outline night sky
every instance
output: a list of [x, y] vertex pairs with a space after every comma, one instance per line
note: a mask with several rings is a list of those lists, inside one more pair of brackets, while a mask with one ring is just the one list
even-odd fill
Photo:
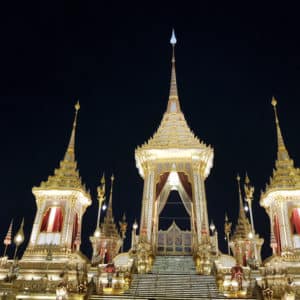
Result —
[[0, 85], [0, 127], [1, 145], [0, 150], [1, 180], [0, 240], [5, 236], [11, 217], [15, 220], [14, 233], [25, 216], [25, 233], [28, 240], [36, 208], [31, 189], [52, 174], [66, 151], [74, 115], [74, 105], [78, 98], [81, 104], [76, 141], [76, 154], [81, 176], [93, 195], [93, 205], [88, 209], [83, 221], [83, 239], [82, 250], [90, 257], [91, 248], [88, 239], [95, 229], [97, 207], [96, 188], [103, 171], [109, 176], [115, 173], [114, 214], [117, 221], [126, 212], [130, 226], [136, 217], [139, 221], [143, 184], [135, 166], [134, 149], [150, 138], [157, 128], [165, 111], [169, 92], [171, 49], [169, 42], [172, 27], [175, 27], [177, 37], [176, 54], [177, 78], [181, 106], [190, 127], [200, 139], [214, 148], [214, 166], [206, 182], [209, 219], [213, 219], [219, 232], [221, 251], [226, 251], [223, 228], [225, 210], [235, 224], [238, 212], [237, 173], [244, 177], [246, 170], [256, 189], [254, 203], [255, 228], [265, 239], [263, 256], [269, 254], [269, 221], [265, 212], [259, 205], [260, 190], [264, 189], [273, 168], [276, 155], [276, 136], [273, 110], [270, 103], [273, 94], [278, 100], [278, 111], [283, 134], [288, 150], [296, 165], [300, 166], [299, 140], [300, 78], [300, 21], [297, 7], [255, 6], [220, 6], [215, 3], [196, 6], [186, 3], [144, 7], [114, 2], [111, 7], [100, 4], [56, 1], [11, 3], [1, 8]]

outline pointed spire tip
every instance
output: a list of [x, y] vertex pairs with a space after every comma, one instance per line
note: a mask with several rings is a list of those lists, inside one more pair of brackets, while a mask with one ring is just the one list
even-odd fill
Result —
[[172, 33], [171, 37], [170, 42], [172, 45], [173, 47], [177, 42], [177, 41], [174, 28], [172, 29]]
[[275, 97], [273, 95], [271, 103], [273, 107], [276, 107], [277, 103], [277, 101]]
[[80, 105], [79, 100], [78, 100], [75, 105], [75, 109], [77, 112], [80, 108]]

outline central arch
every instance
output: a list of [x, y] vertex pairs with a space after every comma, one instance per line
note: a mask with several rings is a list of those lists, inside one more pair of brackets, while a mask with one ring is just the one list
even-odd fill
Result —
[[[153, 232], [155, 247], [155, 251], [157, 254], [172, 255], [190, 255], [192, 251], [194, 227], [193, 209], [192, 200], [192, 186], [187, 175], [183, 172], [172, 171], [170, 172], [165, 172], [159, 176], [156, 186], [155, 217]], [[181, 201], [188, 216], [190, 224], [190, 230], [182, 230], [176, 223], [174, 219], [170, 227], [164, 230], [160, 229], [160, 216], [166, 205], [172, 191], [177, 191], [180, 201]]]

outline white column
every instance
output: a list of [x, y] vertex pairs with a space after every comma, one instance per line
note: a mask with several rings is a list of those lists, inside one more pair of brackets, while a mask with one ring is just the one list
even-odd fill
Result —
[[205, 223], [206, 230], [208, 231], [208, 235], [209, 233], [209, 228], [208, 215], [207, 206], [206, 193], [205, 188], [204, 179], [201, 175], [200, 177], [201, 195], [202, 213], [203, 219]]
[[41, 224], [43, 217], [43, 215], [45, 211], [47, 200], [43, 200], [39, 208], [38, 206], [34, 222], [32, 229], [30, 241], [30, 246], [32, 246], [36, 245], [37, 239], [40, 229]]
[[141, 216], [140, 225], [140, 234], [144, 227], [144, 223], [146, 227], [147, 225], [147, 214], [148, 202], [147, 193], [149, 184], [149, 180], [148, 171], [145, 172], [144, 181], [143, 193], [142, 204]]
[[194, 215], [196, 223], [197, 235], [197, 240], [199, 244], [201, 240], [201, 225], [202, 217], [201, 210], [202, 212], [201, 197], [201, 187], [200, 178], [199, 167], [193, 167], [193, 184], [194, 188], [193, 191], [194, 193], [193, 198], [194, 206]]
[[282, 206], [284, 213], [284, 223], [287, 240], [287, 244], [288, 248], [293, 249], [294, 249], [294, 244], [292, 236], [291, 224], [290, 219], [288, 213], [288, 207], [287, 202], [283, 202], [282, 205]]
[[148, 199], [147, 221], [147, 238], [149, 242], [151, 242], [152, 232], [153, 217], [154, 203], [154, 180], [154, 172], [152, 169], [149, 173], [149, 180], [147, 197]]
[[284, 203], [281, 201], [280, 201], [278, 206], [277, 207], [277, 213], [279, 220], [280, 229], [281, 245], [282, 252], [284, 249], [289, 248], [289, 240], [287, 232], [287, 226], [285, 217], [285, 213], [284, 208], [285, 210]]

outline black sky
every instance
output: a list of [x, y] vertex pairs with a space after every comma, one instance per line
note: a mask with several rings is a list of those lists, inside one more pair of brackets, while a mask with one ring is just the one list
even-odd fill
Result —
[[140, 216], [143, 182], [135, 168], [134, 149], [148, 139], [157, 128], [166, 107], [169, 87], [171, 50], [169, 40], [172, 27], [176, 29], [178, 42], [176, 47], [177, 75], [181, 105], [190, 126], [200, 139], [213, 146], [215, 152], [214, 167], [206, 183], [209, 217], [214, 220], [220, 235], [221, 248], [224, 252], [223, 223], [225, 210], [234, 222], [238, 212], [238, 198], [235, 178], [237, 173], [243, 174], [247, 171], [256, 188], [254, 210], [256, 230], [265, 238], [264, 256], [269, 252], [268, 242], [269, 222], [264, 210], [259, 207], [259, 195], [271, 174], [276, 154], [276, 139], [273, 112], [270, 103], [272, 95], [277, 96], [280, 121], [287, 147], [297, 166], [300, 165], [299, 143], [300, 73], [300, 24], [297, 7], [260, 5], [220, 6], [215, 2], [195, 6], [181, 1], [180, 5], [165, 3], [159, 7], [112, 3], [110, 7], [103, 4], [54, 1], [22, 3], [11, 2], [2, 7], [0, 61], [0, 126], [1, 146], [0, 151], [1, 183], [0, 239], [4, 237], [11, 218], [15, 219], [17, 227], [24, 215], [26, 233], [28, 238], [35, 213], [35, 201], [30, 189], [49, 176], [63, 157], [70, 134], [75, 102], [79, 97], [81, 105], [77, 135], [76, 151], [80, 172], [84, 181], [91, 190], [94, 202], [85, 215], [82, 250], [90, 256], [88, 237], [94, 231], [96, 215], [95, 191], [101, 173], [115, 174], [114, 213], [118, 221], [125, 210], [130, 224]]

